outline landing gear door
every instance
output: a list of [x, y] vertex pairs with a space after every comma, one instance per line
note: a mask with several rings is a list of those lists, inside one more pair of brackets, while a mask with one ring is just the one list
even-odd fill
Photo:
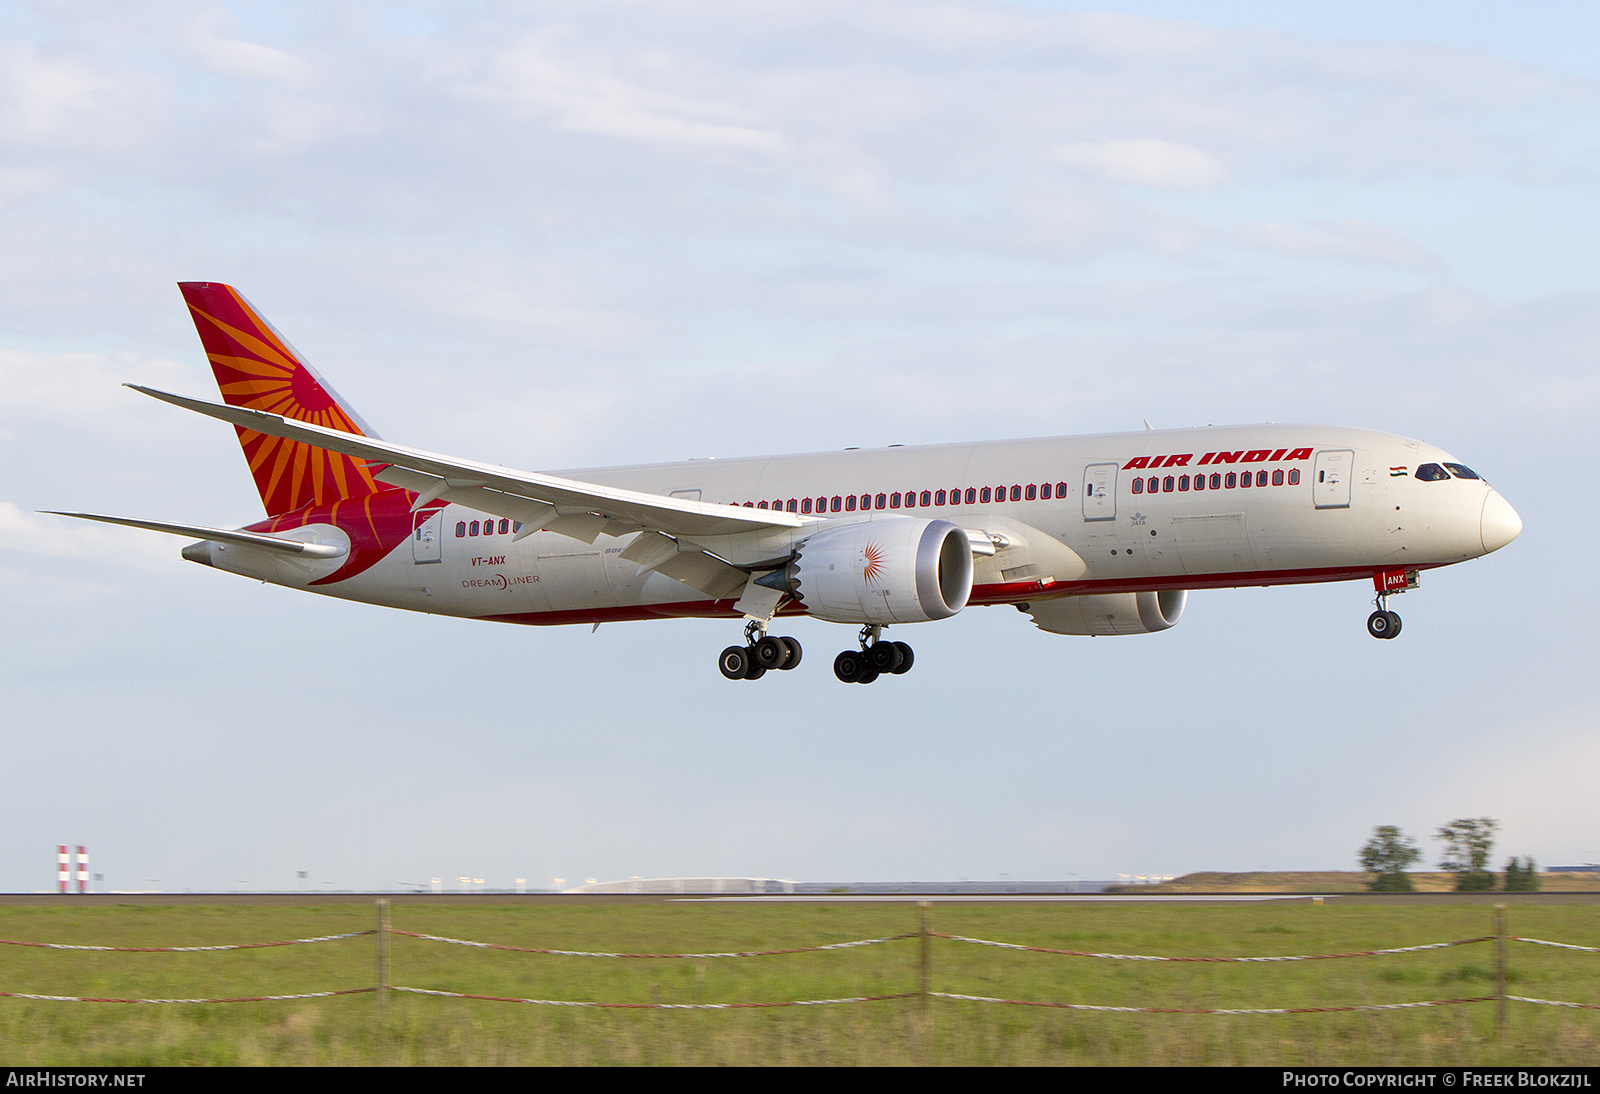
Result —
[[1313, 496], [1315, 509], [1349, 508], [1351, 495], [1351, 479], [1354, 452], [1350, 450], [1323, 450], [1316, 454], [1313, 471]]
[[1084, 521], [1111, 521], [1116, 519], [1116, 484], [1118, 463], [1089, 464], [1085, 471], [1082, 497]]
[[435, 510], [431, 512], [419, 512], [414, 515], [414, 525], [412, 542], [414, 563], [437, 563], [442, 561], [442, 528], [443, 510]]

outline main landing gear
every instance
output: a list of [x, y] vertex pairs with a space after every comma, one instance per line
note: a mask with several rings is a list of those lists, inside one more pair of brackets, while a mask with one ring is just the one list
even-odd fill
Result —
[[1396, 613], [1386, 609], [1387, 596], [1381, 595], [1374, 600], [1378, 610], [1374, 611], [1367, 620], [1367, 630], [1374, 638], [1385, 639], [1392, 639], [1398, 636], [1402, 628], [1401, 617]]
[[746, 646], [729, 646], [719, 656], [719, 669], [725, 677], [731, 680], [748, 679], [757, 680], [769, 670], [791, 670], [800, 664], [802, 657], [802, 647], [794, 638], [770, 636], [765, 633], [765, 623], [752, 619], [745, 627]]
[[882, 674], [902, 674], [910, 670], [914, 661], [913, 649], [904, 642], [881, 640], [881, 626], [869, 625], [863, 627], [859, 636], [860, 651], [843, 651], [834, 660], [834, 671], [839, 680], [846, 683], [871, 683]]

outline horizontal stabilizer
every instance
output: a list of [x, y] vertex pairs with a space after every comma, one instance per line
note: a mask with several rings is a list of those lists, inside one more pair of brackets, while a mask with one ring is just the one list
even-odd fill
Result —
[[347, 546], [306, 542], [265, 534], [91, 514], [45, 511], [53, 515], [57, 515], [198, 538], [204, 540], [261, 548], [291, 555], [314, 558], [334, 558], [347, 554]]

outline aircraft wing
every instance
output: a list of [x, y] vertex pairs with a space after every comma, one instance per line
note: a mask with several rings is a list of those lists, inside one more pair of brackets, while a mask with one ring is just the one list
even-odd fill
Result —
[[385, 465], [375, 475], [381, 481], [419, 493], [418, 506], [438, 498], [524, 523], [523, 536], [543, 528], [591, 543], [603, 532], [614, 536], [648, 530], [675, 537], [708, 537], [800, 527], [806, 522], [795, 514], [689, 500], [525, 472], [423, 451], [251, 409], [209, 403], [137, 385], [125, 385], [152, 397], [257, 432]]

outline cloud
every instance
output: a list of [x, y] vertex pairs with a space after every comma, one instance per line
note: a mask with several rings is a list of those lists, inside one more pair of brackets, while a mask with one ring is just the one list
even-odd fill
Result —
[[283, 50], [255, 42], [217, 37], [203, 32], [190, 38], [190, 47], [206, 67], [221, 74], [265, 81], [290, 88], [304, 88], [312, 82], [315, 72], [309, 63]]
[[492, 59], [493, 81], [460, 89], [464, 96], [507, 100], [533, 114], [545, 117], [555, 128], [632, 140], [729, 148], [766, 153], [780, 152], [786, 144], [779, 132], [731, 122], [739, 112], [726, 104], [706, 103], [647, 88], [609, 74], [596, 60], [554, 50], [549, 44], [534, 37]]
[[1125, 182], [1140, 186], [1155, 186], [1165, 190], [1196, 190], [1225, 181], [1229, 174], [1220, 162], [1192, 145], [1159, 140], [1152, 137], [1131, 137], [1116, 140], [1082, 141], [1061, 146], [1056, 152], [1056, 160], [1109, 182]]
[[0, 348], [0, 431], [6, 431], [24, 418], [85, 424], [112, 419], [125, 419], [138, 402], [120, 385], [139, 382], [162, 386], [192, 374], [192, 370], [175, 362], [161, 359], [86, 353], [46, 353]]
[[1355, 221], [1329, 224], [1316, 224], [1300, 227], [1268, 222], [1248, 224], [1220, 233], [1218, 238], [1226, 243], [1300, 257], [1342, 260], [1428, 271], [1442, 270], [1443, 263], [1440, 257], [1394, 230], [1368, 222]]

